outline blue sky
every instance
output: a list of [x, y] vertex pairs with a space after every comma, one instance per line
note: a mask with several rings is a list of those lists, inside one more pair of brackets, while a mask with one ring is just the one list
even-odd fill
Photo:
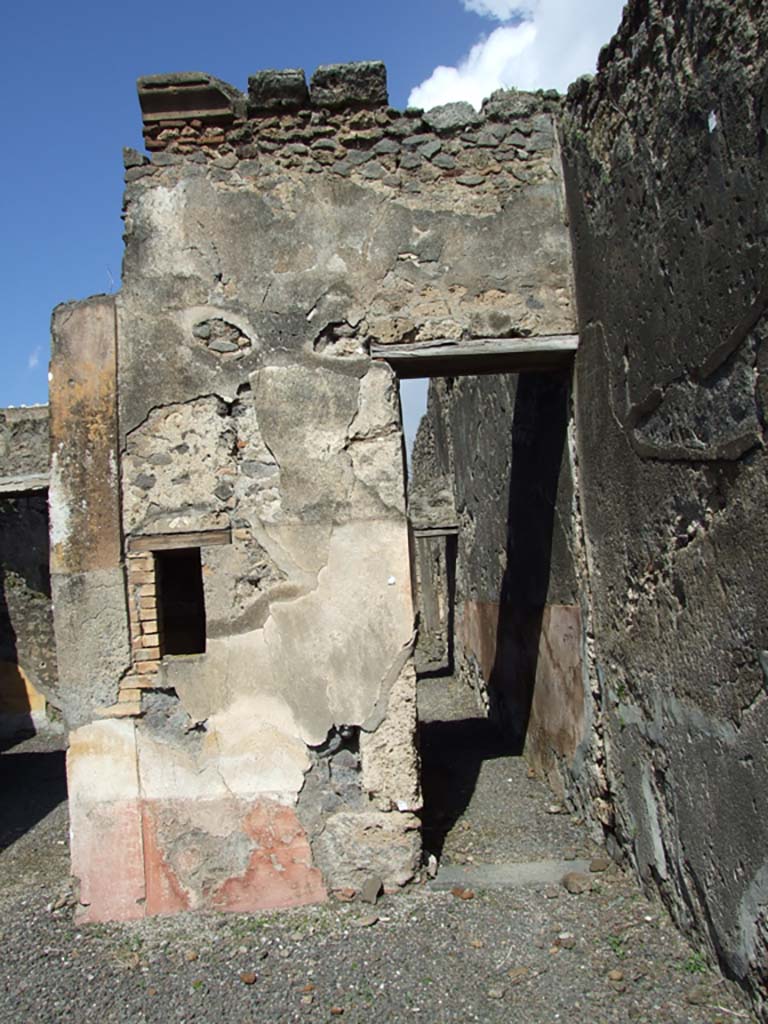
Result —
[[204, 70], [246, 90], [248, 74], [265, 67], [304, 67], [308, 76], [321, 63], [371, 59], [386, 61], [391, 105], [404, 107], [410, 99], [425, 107], [463, 97], [474, 103], [500, 85], [563, 87], [580, 73], [592, 70], [599, 46], [608, 39], [620, 21], [621, 0], [389, 0], [384, 4], [359, 0], [306, 0], [203, 3], [199, 0], [140, 0], [118, 5], [90, 0], [41, 0], [35, 5], [12, 4], [4, 14], [2, 113], [4, 142], [0, 176], [0, 296], [3, 313], [0, 340], [0, 406], [46, 402], [50, 313], [56, 303], [119, 289], [121, 257], [122, 146], [142, 147], [141, 122], [134, 82], [140, 75], [181, 70]]

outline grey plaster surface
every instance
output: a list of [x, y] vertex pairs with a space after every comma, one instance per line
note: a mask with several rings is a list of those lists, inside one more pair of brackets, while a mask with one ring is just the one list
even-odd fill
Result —
[[59, 684], [56, 698], [70, 727], [75, 727], [90, 720], [96, 707], [111, 705], [117, 698], [118, 681], [130, 665], [130, 652], [124, 578], [121, 568], [96, 570], [80, 574], [54, 574], [51, 581], [53, 598], [57, 613], [54, 623]]

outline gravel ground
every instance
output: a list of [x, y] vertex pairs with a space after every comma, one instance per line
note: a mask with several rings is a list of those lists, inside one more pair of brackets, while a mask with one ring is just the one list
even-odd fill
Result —
[[422, 775], [425, 805], [424, 846], [449, 864], [522, 862], [590, 858], [597, 850], [578, 820], [565, 813], [543, 781], [530, 777], [523, 757], [509, 755], [501, 737], [487, 719], [480, 717], [471, 692], [450, 678], [421, 679], [419, 683], [419, 716], [421, 724]]
[[[545, 1024], [565, 1020], [598, 1024], [629, 1021], [674, 1024], [755, 1021], [733, 991], [673, 929], [659, 905], [648, 902], [616, 867], [595, 876], [590, 890], [578, 896], [552, 885], [492, 891], [431, 892], [423, 885], [370, 906], [353, 901], [258, 915], [182, 915], [130, 924], [80, 927], [73, 925], [66, 841], [67, 817], [62, 788], [62, 759], [53, 742], [35, 738], [0, 754], [4, 809], [0, 832], [0, 1022], [50, 1022], [236, 1022], [407, 1021]], [[531, 827], [561, 827], [564, 816], [546, 814], [549, 795], [540, 789], [538, 797], [514, 796], [508, 806], [529, 810]], [[465, 807], [470, 819], [478, 811], [470, 800]]]

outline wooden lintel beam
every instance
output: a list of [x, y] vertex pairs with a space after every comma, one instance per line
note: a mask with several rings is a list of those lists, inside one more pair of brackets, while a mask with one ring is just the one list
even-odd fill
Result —
[[0, 477], [0, 494], [20, 494], [44, 491], [49, 487], [49, 478], [48, 474], [27, 474], [29, 475], [10, 476]]
[[483, 338], [468, 341], [445, 339], [394, 345], [372, 343], [371, 356], [375, 359], [384, 360], [390, 364], [400, 378], [475, 375], [505, 372], [536, 372], [557, 370], [569, 367], [578, 349], [579, 335], [542, 335], [520, 339]]
[[130, 553], [222, 545], [231, 543], [231, 528], [214, 530], [198, 531], [181, 533], [132, 536], [126, 539], [126, 550]]

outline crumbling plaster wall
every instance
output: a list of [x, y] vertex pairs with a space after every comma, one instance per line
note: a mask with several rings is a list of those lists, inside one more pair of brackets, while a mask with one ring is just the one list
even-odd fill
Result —
[[[69, 457], [95, 443], [97, 465], [119, 469], [109, 494], [118, 497], [127, 575], [111, 546], [100, 563], [81, 545], [73, 526], [106, 506], [76, 502], [86, 485], [56, 473], [62, 622], [88, 603], [104, 591], [118, 628], [109, 660], [93, 636], [85, 636], [92, 682], [70, 702], [79, 722], [69, 754], [74, 866], [86, 919], [201, 908], [242, 909], [323, 898], [327, 886], [357, 886], [372, 872], [392, 886], [407, 881], [418, 865], [418, 767], [415, 749], [415, 682], [411, 659], [413, 622], [401, 428], [396, 383], [386, 363], [370, 361], [369, 343], [566, 333], [573, 328], [568, 247], [552, 114], [560, 102], [550, 95], [498, 94], [479, 116], [468, 104], [404, 115], [387, 107], [383, 65], [319, 68], [308, 94], [301, 72], [264, 72], [251, 79], [248, 99], [210, 76], [191, 74], [142, 79], [139, 86], [151, 159], [126, 151], [124, 287], [115, 302], [117, 377], [84, 397], [103, 430], [70, 435]], [[182, 657], [162, 657], [152, 547], [178, 534], [196, 537], [202, 553], [207, 626], [206, 652]], [[71, 316], [107, 316], [99, 301], [59, 312], [54, 377], [62, 426], [73, 411], [66, 393]], [[107, 367], [113, 345], [104, 329], [97, 364]]]
[[456, 674], [476, 692], [479, 707], [498, 723], [512, 746], [521, 751], [561, 796], [568, 792], [591, 754], [591, 701], [582, 656], [584, 642], [577, 575], [575, 501], [568, 435], [571, 420], [569, 374], [557, 372], [435, 379], [430, 382], [428, 408], [414, 446], [412, 495], [451, 488], [459, 536], [455, 572], [454, 652]]
[[768, 820], [768, 630], [764, 615], [768, 596], [765, 429], [766, 401], [768, 130], [768, 9], [765, 4], [728, 0], [636, 0], [628, 4], [619, 33], [601, 55], [598, 76], [571, 87], [563, 123], [564, 155], [574, 244], [581, 341], [575, 376], [579, 470], [593, 611], [596, 680], [605, 716], [605, 742], [615, 838], [644, 880], [660, 890], [680, 924], [704, 938], [728, 974], [742, 981], [763, 1005], [767, 994]]
[[46, 725], [46, 699], [56, 701], [57, 680], [48, 559], [47, 481], [49, 456], [48, 411], [46, 406], [0, 409], [0, 734], [38, 729]]

